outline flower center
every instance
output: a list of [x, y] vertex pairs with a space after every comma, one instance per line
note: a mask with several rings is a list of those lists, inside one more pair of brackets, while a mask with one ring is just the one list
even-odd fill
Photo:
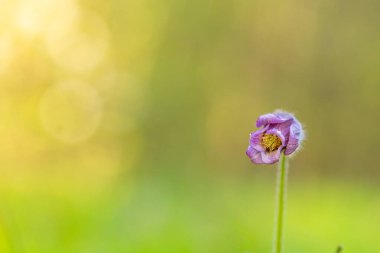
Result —
[[277, 135], [271, 134], [264, 134], [261, 139], [261, 145], [265, 148], [267, 152], [275, 151], [276, 150], [282, 145], [282, 141], [281, 140]]

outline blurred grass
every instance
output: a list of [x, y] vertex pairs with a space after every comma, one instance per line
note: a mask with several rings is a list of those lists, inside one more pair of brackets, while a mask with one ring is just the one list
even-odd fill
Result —
[[[3, 252], [26, 252], [30, 253], [65, 252], [81, 253], [88, 252], [166, 252], [192, 252], [196, 253], [231, 252], [270, 252], [273, 220], [274, 186], [272, 180], [238, 180], [217, 179], [210, 181], [206, 179], [196, 180], [191, 179], [178, 182], [154, 178], [140, 178], [139, 183], [133, 190], [122, 185], [96, 194], [73, 192], [69, 194], [43, 188], [31, 189], [29, 194], [24, 191], [2, 191], [1, 224], [0, 242]], [[379, 217], [372, 215], [379, 212], [380, 204], [377, 194], [379, 188], [375, 186], [331, 182], [319, 182], [291, 180], [288, 196], [288, 206], [286, 220], [286, 235], [285, 252], [308, 252], [312, 253], [333, 252], [338, 244], [344, 244], [346, 252], [377, 252], [380, 248], [376, 243], [380, 221]]]

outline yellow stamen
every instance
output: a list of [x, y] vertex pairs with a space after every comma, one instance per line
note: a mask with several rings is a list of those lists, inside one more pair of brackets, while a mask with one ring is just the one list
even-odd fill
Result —
[[280, 138], [276, 135], [272, 134], [264, 134], [261, 139], [261, 145], [269, 152], [277, 150], [282, 144], [282, 142]]

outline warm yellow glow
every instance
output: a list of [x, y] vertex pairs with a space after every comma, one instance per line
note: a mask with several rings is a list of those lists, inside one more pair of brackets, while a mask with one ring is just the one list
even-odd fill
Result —
[[82, 17], [70, 26], [62, 29], [52, 26], [45, 38], [48, 51], [55, 62], [66, 70], [77, 73], [86, 73], [95, 69], [105, 59], [108, 46], [108, 30], [103, 20], [99, 16], [94, 13], [82, 13]]
[[[0, 129], [2, 162], [0, 166], [4, 181], [11, 183], [13, 178], [18, 182], [24, 181], [42, 180], [46, 177], [55, 180], [60, 180], [68, 175], [71, 181], [81, 180], [85, 177], [91, 181], [87, 174], [91, 174], [95, 184], [108, 184], [120, 172], [121, 156], [123, 159], [122, 170], [132, 168], [140, 154], [142, 138], [138, 132], [137, 116], [141, 111], [143, 99], [141, 81], [141, 74], [134, 73], [142, 69], [148, 69], [147, 58], [151, 56], [150, 52], [151, 44], [146, 44], [141, 51], [146, 55], [143, 59], [139, 53], [137, 59], [141, 59], [141, 65], [129, 74], [129, 67], [116, 71], [112, 59], [108, 58], [110, 45], [108, 28], [104, 19], [95, 9], [88, 10], [79, 5], [78, 0], [0, 0], [1, 5], [0, 13]], [[135, 46], [128, 45], [129, 50], [134, 54], [137, 45], [141, 45], [139, 36], [133, 35]], [[154, 30], [140, 29], [131, 30], [149, 37]], [[128, 56], [132, 67], [137, 61]], [[103, 146], [103, 133], [109, 143]], [[56, 169], [54, 176], [45, 171]], [[129, 22], [130, 27], [141, 22]], [[128, 143], [124, 142], [128, 134]]]
[[10, 64], [11, 61], [14, 53], [14, 49], [12, 39], [10, 35], [0, 35], [0, 53], [1, 57], [0, 66], [0, 74], [3, 72], [5, 72]]
[[23, 7], [23, 8], [19, 10], [16, 16], [16, 23], [19, 28], [24, 32], [28, 34], [36, 34], [39, 30], [41, 28], [39, 22], [38, 17], [35, 12], [34, 12], [26, 7]]
[[80, 81], [74, 80], [65, 81], [47, 90], [42, 99], [40, 105], [40, 113], [42, 124], [46, 131], [54, 137], [64, 142], [71, 143], [77, 143], [85, 140], [91, 137], [95, 132], [99, 124], [103, 112], [102, 103], [97, 91], [92, 87]]
[[55, 1], [47, 0], [23, 0], [18, 3], [15, 9], [14, 18], [16, 27], [18, 27], [20, 31], [26, 35], [31, 36], [35, 36], [41, 34], [47, 34], [53, 25], [57, 28], [57, 24], [61, 24], [60, 29], [65, 28], [61, 25], [66, 26], [71, 24], [74, 19], [78, 16], [79, 10], [75, 0], [53, 0]]

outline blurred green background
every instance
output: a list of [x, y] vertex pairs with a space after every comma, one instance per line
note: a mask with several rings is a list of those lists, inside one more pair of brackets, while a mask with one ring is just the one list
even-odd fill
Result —
[[255, 130], [254, 122], [259, 115], [280, 108], [293, 112], [305, 126], [308, 135], [303, 150], [291, 161], [287, 214], [285, 224], [285, 252], [294, 253], [334, 252], [338, 244], [345, 244], [345, 252], [379, 252], [380, 212], [379, 181], [380, 65], [379, 1], [342, 1], [188, 0], [77, 0], [0, 0], [0, 253], [103, 253], [107, 252], [154, 253], [262, 253], [271, 251], [276, 167], [251, 165], [245, 154], [249, 132]]

